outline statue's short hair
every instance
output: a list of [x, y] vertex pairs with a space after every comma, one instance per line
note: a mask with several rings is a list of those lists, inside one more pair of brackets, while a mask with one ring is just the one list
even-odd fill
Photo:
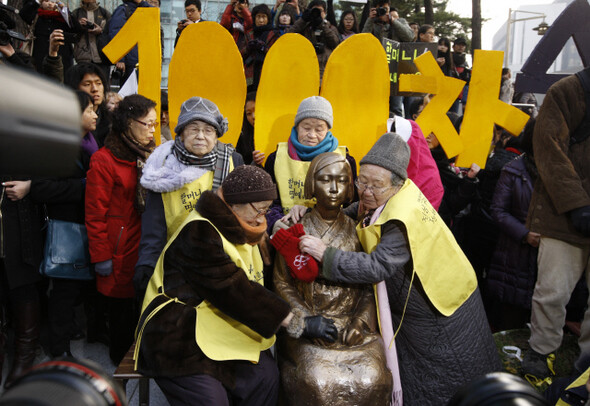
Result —
[[315, 195], [314, 178], [317, 173], [326, 167], [338, 163], [345, 163], [348, 173], [350, 182], [349, 185], [345, 203], [352, 201], [354, 194], [354, 190], [352, 170], [346, 158], [340, 154], [335, 152], [330, 152], [326, 153], [323, 153], [317, 156], [312, 160], [306, 176], [304, 188], [304, 195], [305, 199], [312, 199]]

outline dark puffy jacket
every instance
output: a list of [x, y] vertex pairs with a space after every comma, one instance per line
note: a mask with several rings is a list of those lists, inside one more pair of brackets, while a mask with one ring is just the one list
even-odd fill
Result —
[[488, 277], [488, 292], [503, 303], [516, 305], [530, 309], [536, 278], [538, 249], [531, 246], [525, 241], [528, 230], [525, 223], [533, 190], [533, 182], [525, 166], [524, 156], [520, 156], [505, 166], [497, 183], [491, 208], [492, 215], [498, 226], [500, 233], [490, 266]]
[[[147, 2], [143, 1], [138, 4], [133, 1], [126, 1], [117, 7], [113, 13], [110, 21], [108, 35], [110, 39], [114, 38], [138, 7], [151, 7]], [[134, 67], [138, 62], [138, 49], [136, 45], [121, 60], [127, 66]]]

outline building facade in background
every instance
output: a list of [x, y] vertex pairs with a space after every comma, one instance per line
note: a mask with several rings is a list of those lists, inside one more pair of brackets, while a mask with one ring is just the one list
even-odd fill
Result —
[[[510, 28], [510, 40], [508, 46], [507, 66], [512, 70], [513, 74], [520, 72], [522, 67], [542, 37], [534, 29], [544, 20], [540, 17], [524, 21], [517, 21], [523, 18], [535, 17], [537, 13], [546, 15], [545, 22], [551, 25], [572, 0], [557, 0], [550, 4], [520, 6], [517, 10], [512, 10]], [[571, 36], [547, 73], [560, 73], [571, 74], [583, 69], [583, 64]], [[493, 40], [493, 49], [506, 52], [507, 46], [506, 42], [508, 21], [495, 34]], [[525, 12], [533, 12], [534, 14]]]

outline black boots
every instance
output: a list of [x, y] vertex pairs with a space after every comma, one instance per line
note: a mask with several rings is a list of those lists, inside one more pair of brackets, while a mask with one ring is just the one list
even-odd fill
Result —
[[32, 301], [30, 302], [19, 302], [13, 303], [13, 322], [15, 333], [14, 343], [15, 349], [13, 364], [4, 386], [7, 387], [27, 370], [32, 367], [36, 357], [36, 353], [39, 342], [39, 301]]

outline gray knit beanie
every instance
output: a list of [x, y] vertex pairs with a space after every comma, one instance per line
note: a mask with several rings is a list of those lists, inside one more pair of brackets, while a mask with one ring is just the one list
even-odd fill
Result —
[[191, 97], [182, 104], [177, 126], [175, 128], [175, 133], [180, 134], [186, 125], [196, 120], [202, 121], [215, 127], [218, 137], [220, 137], [226, 133], [228, 129], [228, 120], [222, 116], [218, 108], [214, 103], [207, 99], [199, 97]]
[[250, 165], [243, 165], [237, 167], [226, 177], [221, 186], [224, 199], [228, 204], [248, 203], [269, 200], [273, 200], [277, 198], [277, 191], [276, 186], [273, 182], [271, 176], [265, 171], [258, 167]]
[[295, 119], [295, 128], [303, 120], [307, 118], [314, 118], [326, 121], [330, 130], [333, 125], [333, 110], [329, 101], [321, 96], [312, 96], [305, 99], [300, 103]]
[[408, 145], [401, 136], [395, 133], [387, 133], [382, 135], [365, 156], [360, 160], [360, 165], [367, 164], [371, 164], [385, 168], [404, 180], [407, 180], [407, 169], [410, 157], [410, 149]]

